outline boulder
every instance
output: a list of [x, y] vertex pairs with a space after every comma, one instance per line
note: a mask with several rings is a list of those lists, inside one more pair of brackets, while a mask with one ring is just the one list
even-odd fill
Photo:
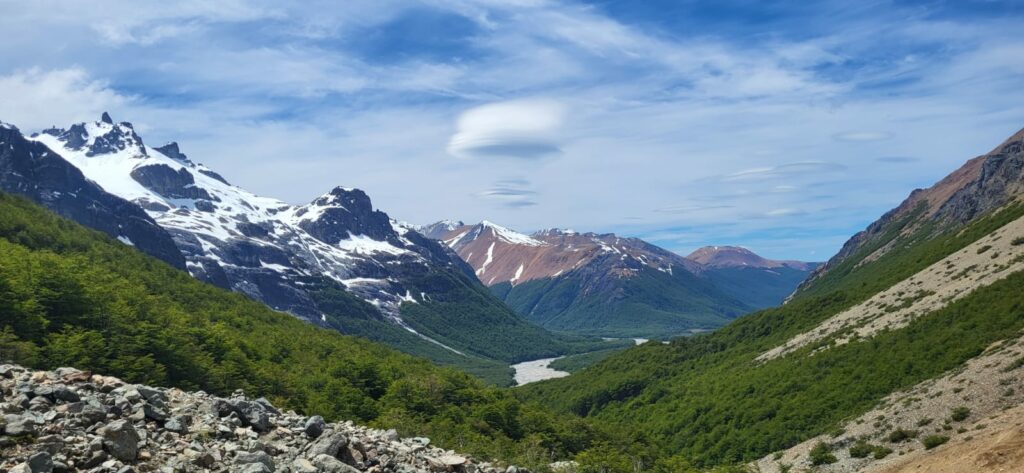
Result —
[[315, 457], [322, 454], [331, 456], [336, 458], [341, 448], [346, 446], [348, 442], [347, 437], [341, 432], [327, 431], [314, 442], [309, 445], [307, 452], [310, 457]]
[[307, 436], [314, 439], [319, 437], [323, 432], [325, 424], [323, 417], [319, 416], [311, 416], [306, 422], [304, 426], [304, 431]]
[[103, 438], [103, 445], [105, 450], [113, 457], [123, 462], [130, 462], [136, 459], [139, 451], [138, 444], [140, 440], [140, 436], [132, 424], [124, 420], [119, 420], [107, 424], [98, 431]]

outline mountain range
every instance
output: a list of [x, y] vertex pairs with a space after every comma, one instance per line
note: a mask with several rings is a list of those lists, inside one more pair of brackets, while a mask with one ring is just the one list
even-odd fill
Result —
[[509, 363], [591, 349], [608, 343], [554, 335], [520, 318], [479, 283], [472, 270], [452, 251], [373, 208], [370, 198], [358, 189], [337, 187], [305, 205], [292, 205], [272, 198], [262, 197], [230, 184], [221, 174], [191, 160], [175, 142], [159, 147], [148, 147], [129, 122], [116, 123], [106, 113], [97, 121], [50, 129], [26, 137], [12, 124], [0, 128], [0, 189], [27, 196], [53, 210], [189, 272], [194, 278], [241, 293], [313, 324], [377, 340], [446, 365], [456, 365], [496, 382], [505, 383], [511, 378]]
[[[292, 458], [274, 442], [295, 431], [277, 432], [265, 422], [272, 404], [429, 435], [439, 443], [544, 471], [553, 459], [573, 459], [557, 468], [612, 472], [787, 471], [1018, 471], [1024, 414], [1024, 169], [1024, 129], [929, 188], [919, 190], [853, 237], [825, 265], [768, 260], [739, 247], [705, 247], [683, 257], [637, 239], [557, 229], [524, 235], [487, 221], [474, 226], [452, 221], [416, 228], [375, 209], [364, 192], [339, 187], [303, 206], [249, 194], [185, 155], [176, 144], [148, 148], [129, 123], [115, 123], [106, 113], [100, 120], [26, 136], [11, 124], [0, 125], [0, 358], [43, 369], [71, 366], [117, 375], [129, 381], [228, 395], [238, 388], [267, 398], [202, 406], [223, 429], [191, 435], [200, 443], [216, 438], [227, 450], [203, 459], [239, 466], [263, 453]], [[161, 431], [159, 441], [172, 445], [179, 434], [153, 390], [66, 368], [41, 373], [1, 364], [0, 458], [16, 458], [22, 471], [52, 458], [120, 468], [141, 459], [121, 456], [108, 431], [130, 427]], [[691, 331], [700, 315], [728, 319], [731, 308], [742, 311], [782, 298], [809, 272], [785, 303], [738, 317], [713, 331], [611, 352], [586, 323], [618, 335], [659, 309], [673, 317], [645, 319]], [[486, 386], [476, 378], [394, 351], [366, 337], [503, 384], [514, 360], [587, 352], [600, 355], [570, 375], [507, 390]], [[380, 465], [356, 461], [358, 438], [328, 448], [339, 461], [344, 443], [357, 470], [372, 471]], [[104, 406], [74, 401], [78, 391], [104, 393]], [[560, 330], [594, 334], [591, 338], [551, 333], [526, 319]], [[692, 317], [663, 308], [689, 303]], [[69, 452], [62, 429], [78, 429]], [[82, 423], [109, 424], [88, 430]]]
[[1024, 129], [988, 153], [971, 160], [932, 187], [913, 191], [906, 200], [850, 239], [830, 262], [819, 267], [785, 305], [745, 316], [711, 334], [674, 339], [670, 344], [652, 343], [612, 355], [567, 377], [519, 387], [522, 397], [651, 439], [665, 452], [698, 467], [749, 462], [748, 466], [762, 472], [829, 471], [1018, 471], [1024, 460], [1013, 447], [1024, 439], [1018, 427], [1024, 419], [1024, 394], [1018, 388], [1024, 381], [1024, 315]]
[[551, 330], [608, 337], [636, 337], [657, 338], [717, 328], [750, 311], [779, 304], [792, 292], [813, 267], [813, 263], [767, 260], [743, 248], [723, 246], [701, 248], [686, 258], [639, 239], [620, 237], [614, 234], [580, 233], [572, 230], [548, 229], [526, 235], [487, 221], [474, 225], [453, 221], [442, 221], [420, 228], [421, 232], [451, 248], [474, 269], [476, 276], [518, 313], [527, 319]]

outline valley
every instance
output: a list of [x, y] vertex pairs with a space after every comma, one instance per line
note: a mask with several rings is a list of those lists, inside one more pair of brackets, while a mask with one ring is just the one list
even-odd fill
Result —
[[297, 2], [112, 0], [0, 2], [0, 473], [1024, 473], [1024, 127], [1024, 0], [826, 2], [494, 0]]

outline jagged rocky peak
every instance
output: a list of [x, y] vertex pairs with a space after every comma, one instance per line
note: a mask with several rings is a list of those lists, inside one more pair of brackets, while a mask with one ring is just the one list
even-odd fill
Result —
[[114, 123], [109, 114], [104, 112], [99, 121], [78, 123], [66, 129], [54, 127], [41, 132], [58, 138], [66, 148], [77, 151], [86, 150], [86, 156], [93, 156], [126, 151], [146, 157], [148, 154], [141, 138], [135, 131], [133, 125], [128, 122]]
[[172, 141], [162, 146], [153, 148], [154, 149], [171, 158], [177, 161], [188, 164], [192, 164], [186, 155], [180, 151], [178, 143]]
[[333, 244], [357, 235], [366, 236], [378, 241], [393, 240], [399, 238], [387, 214], [378, 210], [374, 210], [369, 196], [360, 189], [342, 187], [338, 186], [297, 211], [296, 215], [299, 219], [299, 226], [316, 238], [327, 243]]

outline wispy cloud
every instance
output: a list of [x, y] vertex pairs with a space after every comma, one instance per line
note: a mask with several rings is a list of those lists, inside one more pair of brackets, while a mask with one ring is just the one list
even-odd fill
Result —
[[366, 188], [377, 206], [402, 219], [423, 222], [449, 217], [495, 220], [516, 228], [568, 227], [646, 235], [687, 234], [657, 242], [683, 252], [701, 244], [740, 243], [778, 258], [830, 253], [849, 235], [901, 200], [909, 189], [932, 182], [1024, 125], [1024, 72], [1021, 12], [1000, 3], [866, 3], [850, 9], [848, 2], [829, 1], [793, 6], [745, 2], [745, 9], [728, 12], [689, 2], [573, 2], [465, 0], [440, 1], [362, 0], [293, 4], [255, 0], [160, 2], [8, 2], [1, 0], [0, 119], [30, 130], [93, 118], [105, 109], [139, 126], [148, 142], [176, 139], [193, 156], [254, 191], [301, 203], [339, 183]]

